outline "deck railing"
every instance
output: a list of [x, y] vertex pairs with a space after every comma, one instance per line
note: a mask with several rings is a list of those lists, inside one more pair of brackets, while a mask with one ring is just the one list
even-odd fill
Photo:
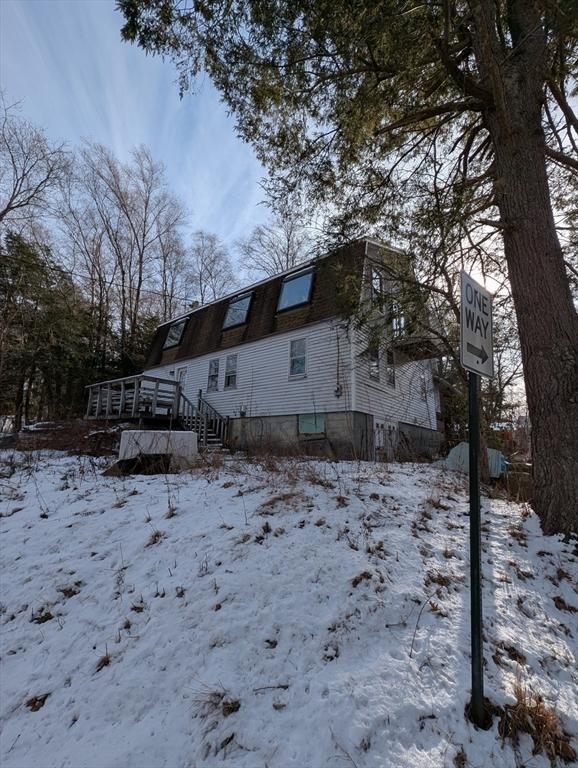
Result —
[[96, 383], [88, 386], [88, 402], [86, 416], [92, 419], [113, 419], [151, 417], [178, 418], [181, 392], [179, 383], [172, 380], [159, 378], [143, 374], [133, 376]]
[[86, 418], [107, 420], [162, 419], [177, 422], [186, 429], [197, 431], [200, 446], [206, 446], [211, 443], [225, 444], [227, 436], [228, 419], [219, 414], [199, 393], [196, 405], [185, 396], [180, 383], [170, 379], [164, 379], [143, 374], [133, 376], [96, 383], [88, 386], [88, 401]]

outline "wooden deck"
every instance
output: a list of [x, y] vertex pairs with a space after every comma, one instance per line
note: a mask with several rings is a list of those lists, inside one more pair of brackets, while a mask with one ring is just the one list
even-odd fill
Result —
[[228, 420], [220, 414], [201, 397], [203, 393], [199, 392], [198, 401], [194, 403], [185, 396], [179, 383], [171, 379], [164, 379], [142, 374], [96, 383], [88, 386], [88, 401], [86, 415], [86, 419], [139, 421], [144, 420], [151, 421], [158, 420], [184, 429], [197, 431], [200, 445], [205, 447], [209, 445], [223, 445], [226, 439]]

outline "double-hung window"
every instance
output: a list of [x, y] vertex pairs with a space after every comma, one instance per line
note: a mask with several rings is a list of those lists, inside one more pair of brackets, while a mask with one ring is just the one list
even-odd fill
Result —
[[217, 358], [209, 361], [208, 381], [207, 386], [207, 391], [209, 392], [218, 390], [219, 368], [219, 359]]
[[179, 320], [171, 324], [163, 345], [163, 350], [180, 344], [187, 321], [186, 317], [185, 319]]
[[373, 303], [381, 310], [383, 310], [386, 290], [386, 282], [384, 273], [380, 270], [372, 266], [371, 271], [371, 298]]
[[226, 361], [224, 389], [236, 389], [237, 383], [237, 354], [227, 355]]
[[313, 271], [311, 269], [300, 273], [286, 277], [283, 281], [277, 307], [277, 312], [306, 304], [310, 302], [313, 279]]
[[289, 376], [292, 377], [304, 377], [306, 374], [306, 362], [307, 344], [305, 338], [291, 340], [290, 345], [290, 353]]
[[399, 338], [404, 334], [405, 328], [405, 318], [400, 303], [396, 301], [393, 301], [391, 307], [391, 331], [394, 338]]
[[227, 329], [246, 323], [249, 310], [252, 298], [252, 293], [248, 293], [230, 300], [223, 324], [223, 329]]

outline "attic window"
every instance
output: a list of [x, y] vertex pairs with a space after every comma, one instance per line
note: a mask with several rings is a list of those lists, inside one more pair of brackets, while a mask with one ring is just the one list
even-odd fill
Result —
[[163, 345], [163, 350], [180, 344], [186, 323], [187, 323], [187, 319], [183, 319], [172, 323], [170, 327]]
[[244, 324], [246, 321], [252, 298], [252, 293], [246, 294], [231, 300], [229, 304], [223, 325], [223, 329], [230, 328], [239, 325]]
[[310, 301], [313, 277], [313, 270], [290, 276], [283, 280], [282, 286], [277, 308], [277, 312], [306, 304]]

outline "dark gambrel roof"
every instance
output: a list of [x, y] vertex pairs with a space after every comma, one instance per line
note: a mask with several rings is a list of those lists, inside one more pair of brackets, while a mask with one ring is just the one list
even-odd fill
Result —
[[[146, 368], [185, 360], [260, 339], [273, 334], [300, 328], [339, 315], [340, 309], [348, 299], [344, 295], [344, 287], [350, 285], [350, 278], [361, 279], [365, 254], [366, 240], [359, 240], [342, 247], [311, 263], [314, 272], [311, 301], [307, 304], [277, 313], [277, 304], [282, 284], [288, 273], [279, 275], [238, 292], [235, 296], [240, 296], [251, 290], [253, 295], [246, 323], [223, 331], [223, 322], [232, 296], [196, 309], [184, 316], [188, 318], [180, 345], [162, 350], [171, 323], [166, 323], [157, 328], [146, 364]], [[300, 265], [295, 271], [296, 273], [306, 265]]]

